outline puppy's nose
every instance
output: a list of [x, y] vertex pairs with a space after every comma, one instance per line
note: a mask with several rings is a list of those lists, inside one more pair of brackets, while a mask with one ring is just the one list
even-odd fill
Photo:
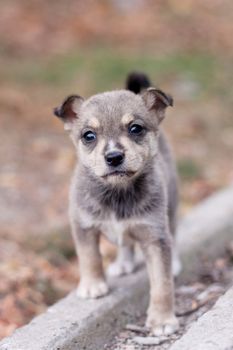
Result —
[[118, 166], [123, 163], [124, 157], [124, 153], [119, 151], [113, 151], [115, 152], [110, 152], [105, 155], [105, 159], [107, 164], [111, 166], [115, 166], [114, 167]]

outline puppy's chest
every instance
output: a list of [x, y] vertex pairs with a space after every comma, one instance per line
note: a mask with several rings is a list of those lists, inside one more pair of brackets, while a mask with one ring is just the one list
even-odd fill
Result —
[[[129, 240], [129, 229], [132, 224], [132, 218], [118, 218], [116, 212], [111, 209], [113, 208], [102, 208], [97, 202], [96, 205], [92, 207], [84, 208], [80, 210], [78, 215], [81, 226], [86, 229], [93, 227], [97, 227], [106, 238], [113, 243], [120, 245]], [[96, 210], [91, 210], [94, 208]]]
[[109, 217], [104, 220], [100, 221], [98, 226], [100, 227], [101, 231], [109, 240], [110, 241], [115, 244], [122, 245], [129, 238], [128, 236], [129, 222], [126, 220], [118, 220], [114, 214], [110, 214]]

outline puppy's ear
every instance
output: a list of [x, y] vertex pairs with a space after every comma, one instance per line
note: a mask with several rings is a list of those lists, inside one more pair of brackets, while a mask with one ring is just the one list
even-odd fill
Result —
[[65, 130], [71, 130], [73, 122], [78, 118], [79, 111], [84, 99], [78, 95], [72, 95], [67, 97], [60, 107], [58, 107], [54, 108], [54, 115], [61, 119], [64, 122], [64, 126]]
[[145, 104], [149, 111], [154, 111], [156, 115], [158, 120], [158, 124], [164, 119], [165, 115], [165, 109], [169, 106], [173, 106], [173, 100], [171, 96], [156, 88], [150, 87], [142, 94], [142, 97], [145, 103]]
[[126, 89], [131, 91], [135, 93], [135, 94], [139, 94], [141, 92], [145, 89], [150, 87], [151, 86], [150, 81], [147, 75], [141, 72], [131, 72], [128, 76], [126, 80]]

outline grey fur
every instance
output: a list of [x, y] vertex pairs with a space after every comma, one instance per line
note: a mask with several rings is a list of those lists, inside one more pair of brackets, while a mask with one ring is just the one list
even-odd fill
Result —
[[[178, 326], [173, 309], [173, 299], [171, 269], [171, 234], [175, 233], [177, 205], [177, 186], [175, 165], [168, 145], [159, 125], [165, 115], [165, 108], [172, 104], [172, 99], [160, 90], [151, 88], [144, 91], [141, 96], [125, 90], [102, 93], [94, 96], [85, 101], [78, 96], [72, 96], [65, 100], [62, 106], [55, 110], [55, 114], [64, 121], [77, 150], [78, 160], [72, 182], [70, 193], [70, 215], [72, 230], [80, 262], [81, 281], [79, 291], [80, 297], [99, 297], [107, 292], [101, 260], [97, 245], [99, 241], [91, 239], [92, 235], [106, 234], [109, 238], [123, 246], [128, 246], [120, 256], [127, 257], [127, 248], [129, 260], [132, 256], [132, 242], [138, 241], [144, 251], [149, 271], [151, 286], [151, 299], [148, 315], [148, 325], [152, 327], [155, 333], [165, 333], [174, 332]], [[124, 162], [117, 168], [119, 172], [115, 175], [105, 162], [104, 156], [109, 149], [122, 150], [126, 156]], [[143, 131], [138, 135], [129, 133], [129, 128], [133, 123], [141, 125]], [[83, 137], [87, 130], [91, 130], [95, 135], [95, 140], [89, 143]], [[124, 267], [124, 262], [121, 257], [119, 261], [122, 273], [128, 269]], [[156, 277], [161, 279], [157, 287], [155, 281]], [[112, 234], [115, 225], [118, 231]], [[127, 270], [132, 271], [132, 266]], [[157, 304], [160, 299], [161, 305]]]

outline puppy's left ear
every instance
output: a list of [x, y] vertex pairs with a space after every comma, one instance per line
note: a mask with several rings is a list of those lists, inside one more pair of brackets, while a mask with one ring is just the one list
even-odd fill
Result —
[[60, 107], [58, 107], [54, 108], [54, 115], [61, 119], [64, 123], [64, 126], [65, 130], [71, 130], [74, 122], [78, 117], [81, 106], [84, 100], [81, 96], [77, 95], [72, 95], [67, 97]]
[[149, 111], [154, 111], [156, 115], [158, 122], [158, 124], [164, 119], [165, 115], [165, 109], [169, 106], [173, 106], [173, 100], [171, 96], [156, 88], [150, 87], [142, 94], [142, 97], [145, 103], [145, 104]]

